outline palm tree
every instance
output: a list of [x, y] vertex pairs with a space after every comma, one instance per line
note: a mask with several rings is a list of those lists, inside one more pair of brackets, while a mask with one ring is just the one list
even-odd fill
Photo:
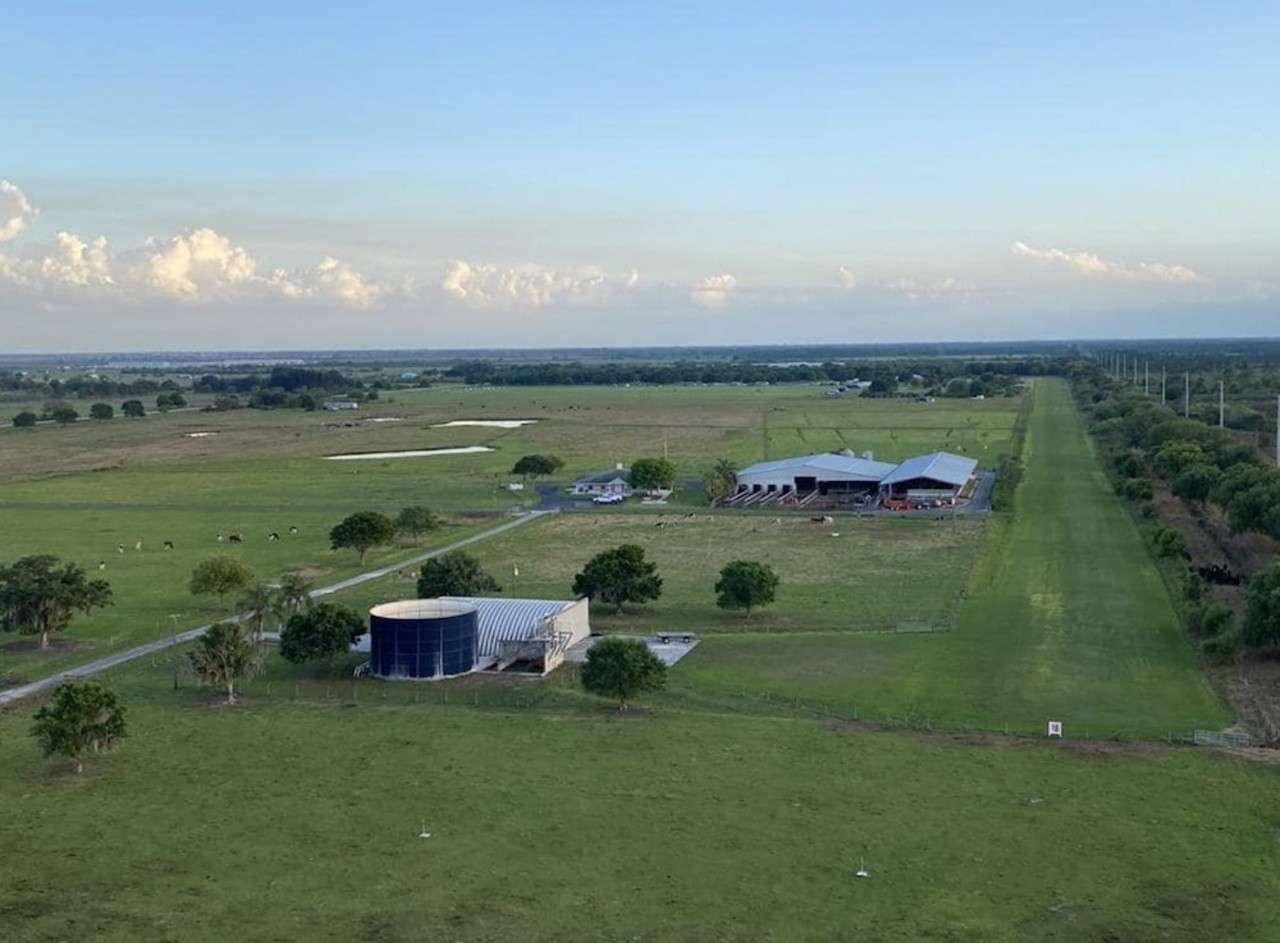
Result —
[[283, 575], [276, 591], [278, 607], [282, 621], [287, 621], [290, 616], [298, 612], [311, 608], [313, 601], [310, 594], [313, 588], [313, 584], [297, 572], [290, 572]]
[[238, 600], [238, 606], [245, 614], [241, 621], [248, 631], [249, 639], [255, 643], [260, 641], [265, 629], [282, 621], [283, 610], [281, 596], [276, 587], [266, 583], [258, 583], [245, 590]]

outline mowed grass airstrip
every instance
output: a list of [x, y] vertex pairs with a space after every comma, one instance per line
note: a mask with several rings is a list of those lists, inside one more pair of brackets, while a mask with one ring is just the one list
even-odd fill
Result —
[[[629, 540], [645, 545], [666, 579], [662, 600], [619, 617], [597, 607], [592, 622], [610, 631], [693, 628], [704, 640], [672, 673], [669, 689], [626, 718], [579, 693], [569, 669], [546, 681], [480, 691], [488, 678], [426, 689], [325, 675], [312, 681], [275, 661], [242, 706], [226, 708], [180, 675], [181, 651], [109, 676], [130, 707], [133, 735], [118, 753], [93, 759], [80, 780], [39, 759], [25, 735], [30, 704], [0, 715], [0, 791], [13, 814], [0, 818], [0, 922], [8, 939], [633, 940], [1124, 940], [1280, 939], [1274, 769], [1185, 749], [862, 730], [851, 716], [927, 718], [931, 727], [1029, 731], [1056, 715], [1073, 735], [1155, 735], [1229, 720], [1198, 671], [1135, 529], [1106, 487], [1062, 384], [1039, 383], [1016, 514], [1009, 520], [840, 518], [832, 529], [780, 514], [714, 515], [689, 505], [657, 512], [560, 514], [471, 548], [514, 595], [567, 595], [573, 573], [593, 552]], [[561, 454], [569, 476], [666, 450], [687, 476], [722, 455], [740, 462], [847, 446], [891, 459], [939, 447], [995, 456], [1008, 442], [1015, 404], [875, 402], [826, 397], [815, 387], [631, 390], [421, 391], [378, 404], [375, 424], [323, 416], [184, 413], [150, 419], [147, 436], [120, 451], [104, 426], [0, 435], [5, 456], [52, 441], [45, 474], [29, 464], [0, 490], [4, 559], [45, 550], [91, 565], [105, 555], [119, 605], [81, 621], [70, 634], [99, 651], [217, 615], [184, 593], [191, 564], [218, 549], [213, 533], [244, 530], [246, 556], [265, 578], [294, 565], [325, 582], [357, 571], [354, 555], [327, 549], [327, 528], [353, 509], [427, 503], [450, 513], [454, 526], [429, 538], [440, 545], [481, 525], [462, 510], [501, 513], [529, 498], [503, 490], [512, 461], [531, 450]], [[784, 577], [776, 604], [747, 619], [715, 608], [711, 588], [720, 565], [737, 557], [768, 559]], [[318, 460], [329, 452], [471, 444], [499, 449], [481, 455], [346, 463]], [[384, 579], [343, 595], [354, 606], [412, 594], [404, 580]], [[518, 431], [431, 427], [454, 418], [541, 418]], [[35, 677], [47, 657], [5, 653], [0, 668]], [[369, 566], [405, 558], [416, 547], [371, 554]], [[297, 522], [296, 542], [264, 539]]]

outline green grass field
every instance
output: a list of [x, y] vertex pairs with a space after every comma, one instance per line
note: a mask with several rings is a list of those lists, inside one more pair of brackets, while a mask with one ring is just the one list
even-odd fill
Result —
[[[171, 688], [168, 667], [121, 670], [110, 680], [130, 704], [132, 736], [117, 753], [92, 758], [82, 778], [66, 774], [66, 763], [40, 761], [24, 736], [27, 710], [0, 716], [0, 787], [8, 814], [0, 818], [0, 921], [6, 941], [265, 940], [649, 941], [760, 940], [1280, 940], [1276, 770], [1190, 750], [1145, 749], [1132, 756], [1048, 744], [996, 745], [849, 730], [795, 716], [705, 713], [666, 708], [627, 717], [566, 692], [559, 700], [527, 711], [377, 703], [372, 682], [356, 709], [333, 702], [250, 701], [234, 709], [217, 706], [214, 692]], [[853, 877], [863, 857], [872, 876]], [[432, 838], [417, 838], [424, 818]]]
[[[661, 600], [618, 616], [597, 606], [592, 624], [610, 631], [694, 628], [704, 641], [672, 671], [668, 688], [625, 716], [581, 693], [571, 667], [542, 682], [480, 677], [421, 687], [350, 678], [351, 661], [301, 670], [274, 659], [235, 709], [185, 677], [183, 651], [168, 651], [108, 675], [130, 709], [131, 736], [117, 753], [90, 757], [83, 777], [39, 756], [26, 735], [34, 703], [0, 711], [0, 938], [18, 943], [62, 940], [613, 941], [1280, 941], [1280, 818], [1275, 811], [1276, 768], [1189, 749], [1080, 739], [1118, 734], [1147, 737], [1229, 721], [1198, 669], [1134, 527], [1108, 489], [1063, 384], [1038, 381], [1015, 516], [996, 520], [839, 517], [831, 529], [788, 515], [632, 510], [557, 515], [470, 548], [514, 596], [566, 596], [574, 573], [594, 552], [628, 541], [643, 545], [666, 579]], [[353, 509], [427, 503], [455, 515], [457, 525], [423, 543], [440, 545], [482, 526], [459, 511], [502, 512], [526, 499], [500, 489], [513, 458], [531, 451], [561, 453], [571, 475], [667, 449], [683, 475], [722, 455], [741, 462], [848, 446], [890, 459], [939, 447], [993, 456], [1009, 442], [1015, 401], [915, 403], [823, 397], [821, 387], [425, 391], [390, 396], [356, 421], [284, 413], [179, 414], [65, 429], [1, 430], [0, 559], [46, 550], [107, 571], [120, 604], [77, 622], [69, 636], [103, 652], [216, 616], [184, 591], [193, 563], [219, 549], [217, 530], [254, 536], [239, 550], [266, 579], [297, 565], [324, 583], [357, 571], [355, 553], [328, 550], [327, 528]], [[766, 559], [783, 575], [777, 602], [749, 619], [716, 609], [711, 588], [720, 565], [734, 558]], [[927, 720], [933, 727], [1036, 731], [1049, 716], [1067, 722], [1066, 743], [967, 733], [870, 732], [848, 718]], [[453, 458], [336, 463], [319, 460], [331, 452], [485, 444], [499, 451]], [[0, 673], [38, 675], [89, 656], [84, 650], [41, 656], [0, 653]], [[411, 582], [389, 577], [341, 594], [355, 607], [413, 594]], [[435, 421], [482, 417], [541, 419], [523, 430], [433, 429]], [[371, 567], [415, 552], [402, 546], [370, 558]], [[265, 541], [296, 522], [297, 538]]]
[[[795, 640], [748, 634], [700, 649], [688, 661], [688, 684], [708, 690], [810, 698], [868, 716], [923, 717], [935, 724], [1032, 731], [1057, 718], [1081, 736], [1160, 736], [1197, 727], [1219, 728], [1231, 718], [1207, 683], [1178, 624], [1167, 591], [1134, 526], [1105, 481], [1064, 383], [1039, 382], [1024, 455], [1025, 472], [1013, 520], [997, 522], [957, 614], [956, 631], [945, 635], [806, 638]], [[932, 567], [919, 574], [908, 571], [902, 576], [926, 594], [935, 577]]]
[[[107, 578], [115, 588], [116, 606], [78, 619], [66, 637], [77, 647], [67, 652], [32, 654], [4, 647], [13, 639], [0, 639], [0, 682], [36, 678], [84, 659], [215, 618], [228, 608], [193, 598], [185, 591], [192, 567], [207, 556], [232, 549], [214, 540], [216, 533], [244, 532], [247, 543], [234, 550], [266, 581], [296, 567], [322, 583], [356, 573], [355, 554], [328, 549], [328, 530], [349, 512], [370, 507], [393, 514], [405, 505], [426, 503], [449, 514], [499, 514], [532, 503], [533, 493], [505, 490], [515, 458], [534, 451], [559, 454], [566, 460], [565, 478], [667, 450], [682, 474], [695, 477], [720, 454], [750, 462], [765, 456], [765, 422], [775, 451], [796, 430], [805, 430], [806, 450], [842, 447], [851, 442], [882, 451], [904, 430], [898, 453], [954, 442], [977, 453], [985, 441], [1007, 441], [1015, 401], [926, 403], [825, 397], [821, 385], [772, 387], [473, 389], [448, 387], [399, 392], [353, 414], [245, 410], [223, 413], [187, 411], [24, 430], [0, 426], [0, 514], [0, 561], [34, 553], [55, 553]], [[802, 608], [792, 617], [778, 609], [778, 626], [812, 627], [821, 594], [800, 589], [806, 581], [843, 578], [834, 547], [819, 546], [821, 566], [812, 570], [801, 556], [793, 568], [793, 598]], [[566, 593], [580, 560], [552, 561], [521, 551], [517, 559], [499, 561], [499, 577], [517, 563], [527, 575], [508, 591]], [[324, 461], [332, 453], [466, 446], [491, 446], [493, 453], [351, 462]], [[534, 418], [538, 423], [515, 430], [476, 427], [439, 428], [438, 423], [467, 418]], [[724, 620], [702, 587], [683, 596], [698, 627]], [[423, 542], [427, 549], [476, 531], [470, 518], [457, 518], [458, 525]], [[370, 554], [370, 567], [404, 559], [415, 548], [398, 547]], [[861, 616], [864, 626], [891, 619], [892, 600]], [[900, 562], [907, 555], [905, 542], [896, 555], [878, 552], [869, 559]], [[746, 543], [756, 553], [771, 539], [764, 529]], [[701, 497], [690, 492], [676, 502], [697, 504]], [[637, 522], [634, 533], [647, 540], [652, 534]], [[265, 540], [273, 530], [285, 537], [277, 544]], [[384, 589], [403, 596], [404, 583]], [[164, 540], [174, 541], [174, 552], [162, 551]], [[366, 593], [355, 601], [381, 601]]]

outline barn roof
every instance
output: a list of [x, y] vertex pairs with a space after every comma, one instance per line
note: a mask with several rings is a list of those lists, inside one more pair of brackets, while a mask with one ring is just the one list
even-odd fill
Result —
[[977, 465], [978, 460], [945, 452], [935, 452], [908, 459], [899, 465], [882, 479], [881, 484], [886, 486], [915, 479], [928, 479], [942, 482], [957, 487], [963, 485], [972, 475]]
[[449, 597], [439, 597], [442, 601], [463, 603], [476, 607], [478, 617], [478, 643], [480, 656], [497, 656], [499, 641], [522, 640], [533, 638], [545, 619], [574, 605], [574, 601], [480, 597]]
[[833, 473], [868, 481], [879, 481], [895, 468], [892, 464], [843, 454], [827, 453], [809, 455], [754, 464], [738, 472], [738, 478], [781, 473], [802, 474], [807, 471]]

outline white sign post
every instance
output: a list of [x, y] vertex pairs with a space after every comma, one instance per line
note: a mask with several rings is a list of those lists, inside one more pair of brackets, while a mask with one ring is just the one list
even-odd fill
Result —
[[1051, 738], [1061, 738], [1063, 735], [1062, 721], [1051, 720], [1047, 722], [1047, 736]]

